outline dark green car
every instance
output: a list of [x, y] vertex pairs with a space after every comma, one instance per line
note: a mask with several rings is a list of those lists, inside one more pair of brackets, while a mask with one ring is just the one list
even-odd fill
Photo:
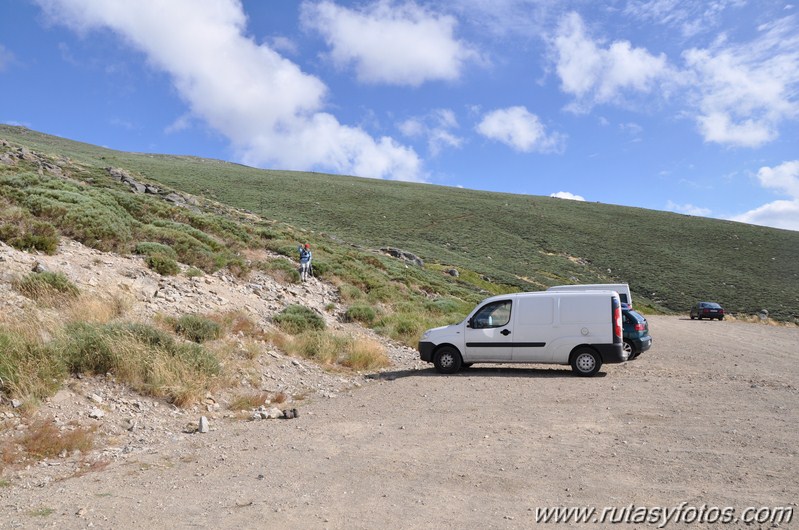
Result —
[[623, 305], [622, 310], [623, 335], [624, 349], [628, 354], [628, 360], [634, 359], [651, 347], [652, 339], [648, 330], [648, 323], [645, 317], [639, 313]]

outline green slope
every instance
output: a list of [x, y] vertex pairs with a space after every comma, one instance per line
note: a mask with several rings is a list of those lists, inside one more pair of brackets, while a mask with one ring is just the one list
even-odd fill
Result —
[[305, 229], [324, 232], [344, 242], [370, 247], [393, 246], [415, 253], [428, 262], [470, 268], [496, 281], [531, 290], [559, 283], [627, 282], [640, 302], [662, 309], [685, 312], [698, 299], [718, 301], [732, 312], [753, 313], [765, 307], [776, 318], [789, 320], [799, 317], [799, 232], [627, 207], [541, 197], [482, 192], [447, 187], [287, 171], [260, 170], [226, 162], [188, 157], [126, 153], [54, 137], [17, 127], [0, 126], [0, 137], [44, 153], [64, 156], [93, 167], [122, 167], [144, 179], [215, 200]]

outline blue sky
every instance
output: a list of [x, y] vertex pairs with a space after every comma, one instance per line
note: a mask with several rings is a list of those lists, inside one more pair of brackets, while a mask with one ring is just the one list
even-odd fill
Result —
[[707, 0], [556, 0], [362, 1], [305, 0], [0, 0], [0, 121], [125, 151], [183, 154], [229, 160], [265, 168], [308, 170], [635, 206], [799, 230], [799, 6], [787, 1]]

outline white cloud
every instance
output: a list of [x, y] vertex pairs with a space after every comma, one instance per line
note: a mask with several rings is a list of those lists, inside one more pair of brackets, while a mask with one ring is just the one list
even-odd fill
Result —
[[264, 44], [258, 45], [245, 34], [246, 17], [238, 0], [142, 0], [135, 2], [120, 0], [37, 0], [54, 21], [83, 32], [95, 29], [111, 29], [135, 49], [144, 53], [152, 66], [169, 74], [179, 94], [188, 104], [192, 115], [202, 119], [229, 139], [241, 160], [249, 164], [304, 170], [321, 169], [372, 177], [419, 180], [421, 173], [420, 160], [413, 150], [398, 144], [390, 138], [375, 139], [359, 128], [343, 125], [333, 116], [322, 111], [328, 88], [317, 78], [308, 74]]
[[672, 75], [664, 54], [656, 56], [641, 48], [634, 48], [629, 41], [616, 41], [604, 48], [588, 35], [583, 20], [579, 14], [572, 12], [562, 18], [552, 41], [556, 70], [561, 82], [562, 91], [575, 96], [576, 100], [569, 108], [577, 112], [585, 112], [596, 104], [613, 102], [620, 103], [623, 97], [635, 93], [649, 93]]
[[693, 100], [698, 112], [695, 118], [705, 141], [734, 146], [759, 147], [777, 138], [780, 122], [799, 116], [799, 27], [796, 17], [790, 16], [759, 28], [760, 34], [752, 41], [739, 44], [728, 44], [723, 39], [709, 49], [691, 49], [684, 52], [683, 57], [693, 79]]
[[413, 138], [426, 138], [428, 149], [432, 156], [437, 156], [445, 148], [460, 148], [464, 142], [463, 138], [456, 135], [451, 131], [458, 128], [458, 123], [454, 112], [448, 109], [437, 109], [426, 116], [410, 118], [399, 124], [399, 129], [405, 136]]
[[5, 48], [1, 43], [0, 46], [0, 72], [3, 72], [6, 68], [12, 61], [14, 57], [12, 53]]
[[488, 138], [505, 144], [518, 151], [525, 152], [561, 152], [566, 137], [558, 133], [547, 134], [544, 126], [536, 115], [529, 112], [525, 107], [515, 106], [504, 109], [495, 110], [486, 114], [476, 128], [479, 133]]
[[732, 220], [746, 223], [785, 229], [799, 231], [799, 199], [793, 200], [780, 200], [772, 202], [750, 211], [732, 218]]
[[710, 209], [699, 207], [689, 203], [683, 204], [681, 205], [669, 200], [666, 205], [665, 210], [689, 215], [705, 217], [709, 216], [712, 212]]
[[644, 21], [678, 28], [684, 37], [690, 37], [709, 30], [717, 26], [724, 11], [730, 8], [740, 7], [746, 5], [746, 0], [721, 0], [689, 2], [682, 0], [632, 0], [625, 6], [624, 13]]
[[340, 6], [328, 0], [317, 3], [304, 2], [302, 6], [302, 19], [305, 26], [319, 31], [331, 48], [330, 56], [337, 65], [343, 68], [353, 65], [360, 81], [365, 83], [418, 86], [428, 81], [444, 80], [449, 81], [458, 79], [467, 61], [479, 60], [478, 54], [467, 44], [456, 39], [454, 34], [457, 21], [453, 16], [434, 13], [411, 1], [401, 4], [395, 4], [390, 0], [379, 0], [358, 10]]
[[772, 189], [790, 196], [790, 200], [778, 200], [764, 205], [733, 218], [733, 220], [755, 224], [794, 230], [799, 230], [799, 160], [793, 160], [774, 167], [763, 167], [758, 171], [757, 179], [764, 188]]
[[563, 199], [581, 201], [585, 201], [585, 198], [579, 195], [571, 194], [573, 193], [563, 191], [559, 191], [559, 192], [551, 194], [550, 197], [553, 197]]

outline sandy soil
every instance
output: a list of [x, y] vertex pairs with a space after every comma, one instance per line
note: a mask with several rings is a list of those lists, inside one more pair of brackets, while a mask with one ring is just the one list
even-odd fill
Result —
[[[577, 378], [565, 367], [476, 367], [453, 376], [439, 376], [430, 368], [416, 369], [413, 359], [351, 391], [304, 403], [298, 420], [230, 421], [214, 424], [209, 434], [176, 434], [171, 442], [112, 464], [102, 470], [33, 487], [13, 483], [0, 488], [0, 528], [526, 528], [551, 525], [535, 524], [536, 508], [552, 506], [690, 506], [734, 507], [739, 513], [749, 506], [795, 506], [799, 496], [797, 453], [799, 410], [796, 360], [799, 353], [799, 329], [737, 322], [697, 321], [674, 317], [649, 317], [654, 347], [631, 363], [606, 366], [595, 378]], [[653, 528], [657, 525], [586, 524], [586, 528], [628, 527]], [[734, 523], [724, 527], [768, 528], [772, 525]], [[799, 527], [799, 514], [790, 522], [780, 528]], [[690, 528], [719, 528], [710, 524], [692, 524]]]

